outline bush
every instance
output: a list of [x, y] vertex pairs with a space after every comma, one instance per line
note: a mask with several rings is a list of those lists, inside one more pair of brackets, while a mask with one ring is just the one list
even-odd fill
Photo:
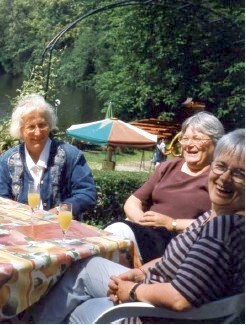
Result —
[[86, 211], [83, 215], [83, 221], [90, 224], [95, 225], [99, 227], [103, 227], [111, 221], [119, 221], [124, 219], [124, 215], [123, 206], [127, 198], [147, 180], [148, 174], [144, 172], [111, 171], [101, 170], [93, 170], [92, 172], [96, 184], [98, 197], [96, 206], [92, 209]]
[[19, 142], [18, 140], [11, 137], [9, 133], [10, 121], [9, 119], [3, 119], [1, 120], [0, 121], [0, 154], [12, 147], [18, 144]]

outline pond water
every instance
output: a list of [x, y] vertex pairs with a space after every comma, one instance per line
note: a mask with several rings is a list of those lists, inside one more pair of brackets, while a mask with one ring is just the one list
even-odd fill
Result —
[[[59, 96], [57, 96], [61, 103], [57, 110], [58, 122], [58, 126], [60, 130], [64, 130], [74, 124], [84, 123], [98, 120], [104, 118], [105, 114], [101, 113], [100, 110], [102, 106], [93, 91], [84, 91], [80, 89], [70, 89], [65, 87], [59, 90]], [[0, 78], [0, 119], [11, 116], [12, 108], [10, 102], [12, 98], [16, 97], [16, 89], [20, 88], [22, 83], [22, 78], [12, 78], [7, 75], [2, 75]]]
[[11, 112], [12, 108], [11, 107], [10, 100], [16, 96], [16, 89], [20, 88], [20, 87], [22, 83], [22, 79], [20, 78], [12, 78], [7, 75], [1, 75], [0, 78], [0, 119], [4, 118], [11, 115]]

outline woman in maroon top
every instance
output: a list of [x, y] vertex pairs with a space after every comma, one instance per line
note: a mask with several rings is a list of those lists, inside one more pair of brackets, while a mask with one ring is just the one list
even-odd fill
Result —
[[154, 173], [141, 188], [128, 198], [124, 206], [127, 219], [122, 222], [113, 223], [104, 229], [119, 236], [132, 240], [135, 244], [141, 261], [145, 263], [152, 259], [160, 256], [171, 239], [191, 224], [193, 220], [206, 211], [210, 209], [210, 203], [207, 186], [209, 170], [213, 155], [215, 144], [224, 133], [224, 129], [220, 121], [213, 115], [207, 112], [200, 112], [185, 120], [182, 125], [180, 142], [183, 150], [183, 158], [178, 158], [164, 162], [159, 165]]

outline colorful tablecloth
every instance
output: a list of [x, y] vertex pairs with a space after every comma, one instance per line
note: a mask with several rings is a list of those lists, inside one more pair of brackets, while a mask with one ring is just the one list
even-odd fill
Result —
[[71, 226], [67, 232], [66, 240], [66, 244], [62, 246], [62, 232], [57, 221], [57, 216], [44, 211], [36, 211], [34, 224], [31, 224], [31, 217], [30, 208], [26, 205], [6, 199], [0, 197], [0, 320], [11, 318], [27, 308], [36, 302], [50, 289], [63, 273], [74, 261], [98, 254], [110, 259], [117, 259], [120, 251], [128, 250], [132, 250], [132, 246], [130, 241], [124, 240], [97, 228], [83, 224], [77, 221], [73, 220]]

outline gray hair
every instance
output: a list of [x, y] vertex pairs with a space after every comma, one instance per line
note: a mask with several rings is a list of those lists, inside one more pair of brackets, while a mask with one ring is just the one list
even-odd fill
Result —
[[183, 122], [181, 130], [181, 135], [182, 137], [188, 127], [190, 127], [209, 136], [214, 143], [215, 145], [219, 139], [224, 135], [224, 128], [221, 122], [212, 114], [208, 112], [204, 111], [202, 111], [190, 117]]
[[218, 156], [222, 154], [222, 155], [233, 156], [239, 159], [242, 157], [244, 158], [245, 156], [245, 129], [237, 129], [231, 132], [230, 132], [222, 137], [218, 142], [215, 149], [214, 154], [214, 159]]
[[19, 100], [12, 114], [11, 122], [10, 127], [10, 133], [14, 138], [21, 139], [21, 128], [24, 125], [23, 118], [25, 116], [32, 112], [39, 111], [44, 113], [47, 123], [49, 124], [50, 130], [56, 129], [56, 116], [54, 112], [53, 108], [50, 104], [46, 102], [43, 96], [36, 94], [31, 94], [26, 96]]

